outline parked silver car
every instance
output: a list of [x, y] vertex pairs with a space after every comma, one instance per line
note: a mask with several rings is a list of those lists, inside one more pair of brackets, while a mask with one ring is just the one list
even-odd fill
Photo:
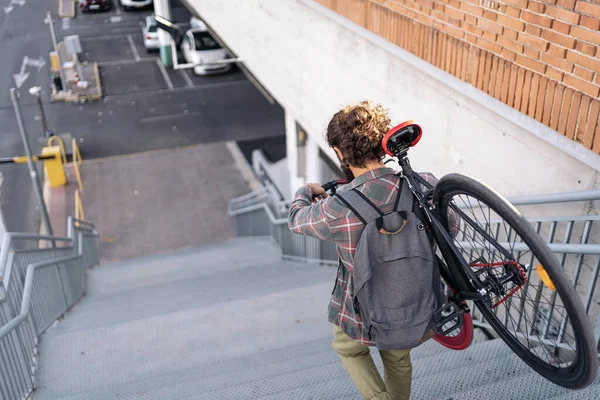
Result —
[[158, 50], [160, 46], [159, 43], [158, 30], [156, 22], [153, 15], [151, 15], [146, 17], [144, 23], [142, 27], [144, 45], [147, 51], [153, 51]]

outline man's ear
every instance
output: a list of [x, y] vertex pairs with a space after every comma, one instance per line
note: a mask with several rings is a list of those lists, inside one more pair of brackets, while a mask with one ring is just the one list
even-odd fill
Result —
[[334, 150], [337, 154], [340, 160], [343, 160], [344, 159], [343, 154], [339, 148], [337, 147], [333, 147]]

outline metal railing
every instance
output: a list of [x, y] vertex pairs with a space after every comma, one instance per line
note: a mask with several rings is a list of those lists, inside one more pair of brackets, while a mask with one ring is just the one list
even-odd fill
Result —
[[81, 176], [80, 167], [83, 162], [80, 151], [75, 138], [72, 138], [72, 164], [74, 168], [80, 191], [83, 190], [83, 185]]
[[[74, 193], [75, 213], [75, 219], [83, 221], [85, 221], [85, 214], [81, 197], [79, 189], [76, 189]], [[77, 224], [79, 224], [78, 221]]]
[[285, 199], [286, 195], [289, 191], [289, 180], [287, 176], [281, 176], [280, 171], [278, 167], [283, 167], [282, 169], [287, 172], [287, 168], [281, 165], [277, 166], [269, 160], [264, 150], [262, 149], [257, 149], [252, 152], [252, 168], [258, 179], [263, 186], [272, 192], [274, 196], [277, 196], [279, 200]]
[[[27, 398], [35, 388], [35, 374], [37, 363], [37, 350], [38, 338], [54, 321], [65, 313], [84, 293], [84, 270], [98, 263], [98, 256], [96, 250], [96, 239], [98, 235], [93, 225], [70, 217], [68, 223], [68, 237], [56, 237], [39, 235], [12, 233], [5, 234], [0, 253], [0, 398], [10, 400]], [[40, 243], [49, 241], [63, 244], [63, 247], [41, 248]], [[16, 245], [24, 242], [33, 244], [28, 250]]]
[[67, 157], [65, 148], [64, 141], [61, 136], [51, 136], [48, 140], [48, 146], [53, 146], [54, 142], [57, 142], [59, 147], [60, 147], [61, 158], [64, 166], [65, 165], [67, 164]]
[[[600, 336], [600, 291], [596, 289], [600, 271], [600, 238], [599, 227], [600, 215], [575, 215], [554, 217], [544, 216], [527, 218], [541, 236], [545, 238], [551, 249], [555, 254], [580, 296], [591, 321], [597, 321], [596, 336]], [[332, 265], [337, 265], [338, 256], [335, 244], [291, 232], [287, 225], [288, 202], [282, 202], [272, 198], [266, 190], [259, 190], [231, 201], [229, 205], [229, 215], [234, 218], [238, 236], [270, 236], [279, 244], [284, 259], [302, 260]], [[556, 206], [560, 202], [563, 210], [574, 209], [581, 213], [584, 208], [582, 202], [600, 200], [600, 190], [550, 195], [519, 197], [508, 200], [524, 214], [539, 214], [543, 204]], [[553, 339], [560, 346], [569, 347], [565, 340], [565, 320], [557, 321], [561, 327], [560, 332], [550, 332], [550, 322], [562, 318], [559, 309], [561, 305], [557, 302], [553, 302], [552, 307], [540, 311], [537, 315], [542, 320], [540, 332], [529, 332], [533, 341], [539, 336], [544, 340]], [[543, 285], [531, 283], [526, 286], [527, 294], [539, 299]], [[473, 309], [474, 322], [477, 326], [491, 328], [477, 309]], [[458, 237], [456, 242], [468, 250], [471, 241]], [[535, 267], [535, 259], [527, 261]], [[519, 251], [519, 243], [514, 246]], [[498, 221], [491, 221], [492, 227], [496, 222]], [[547, 296], [553, 299], [552, 293]]]

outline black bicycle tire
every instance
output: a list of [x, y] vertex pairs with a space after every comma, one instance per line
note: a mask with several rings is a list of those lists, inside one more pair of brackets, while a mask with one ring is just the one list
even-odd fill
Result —
[[581, 301], [557, 259], [546, 244], [533, 228], [528, 221], [524, 219], [515, 207], [493, 189], [476, 179], [459, 174], [450, 174], [441, 178], [435, 188], [433, 199], [437, 214], [444, 227], [448, 230], [448, 204], [451, 198], [458, 194], [469, 195], [483, 202], [507, 222], [516, 231], [542, 264], [555, 285], [574, 329], [577, 357], [575, 362], [566, 368], [548, 368], [516, 339], [483, 301], [475, 301], [474, 303], [504, 342], [525, 362], [540, 375], [560, 386], [572, 389], [579, 389], [590, 385], [596, 377], [598, 366], [598, 357], [593, 331]]

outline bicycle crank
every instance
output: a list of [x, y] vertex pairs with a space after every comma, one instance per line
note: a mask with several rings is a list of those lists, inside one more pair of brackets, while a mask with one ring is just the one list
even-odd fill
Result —
[[[474, 273], [480, 280], [487, 294], [491, 293], [500, 299], [491, 305], [492, 309], [501, 304], [518, 291], [527, 281], [527, 277], [528, 265], [522, 265], [513, 260], [490, 263], [481, 257], [468, 264], [473, 268], [481, 268]], [[508, 287], [508, 284], [512, 284], [512, 287]]]

